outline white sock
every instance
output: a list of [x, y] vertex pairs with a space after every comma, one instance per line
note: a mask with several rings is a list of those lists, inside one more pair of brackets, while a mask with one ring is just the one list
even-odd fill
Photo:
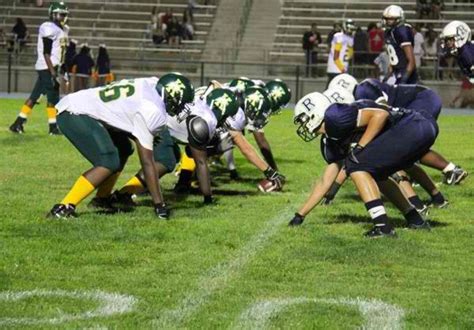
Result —
[[234, 170], [236, 169], [235, 162], [233, 154], [233, 149], [230, 149], [223, 154], [226, 161], [228, 170]]
[[454, 163], [450, 162], [442, 171], [444, 173], [446, 173], [455, 169], [456, 165]]

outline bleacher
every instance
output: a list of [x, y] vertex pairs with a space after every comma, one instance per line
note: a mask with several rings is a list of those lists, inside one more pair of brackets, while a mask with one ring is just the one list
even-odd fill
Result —
[[[141, 72], [148, 70], [155, 71], [177, 69], [180, 61], [199, 61], [216, 11], [216, 1], [212, 1], [213, 5], [206, 5], [198, 4], [194, 11], [195, 32], [193, 40], [183, 40], [178, 47], [171, 47], [166, 44], [157, 46], [152, 43], [149, 27], [151, 19], [151, 10], [156, 6], [159, 12], [164, 12], [169, 8], [173, 13], [181, 21], [183, 13], [188, 5], [188, 0], [166, 0], [161, 2], [154, 0], [124, 1], [86, 1], [72, 0], [66, 2], [70, 11], [68, 22], [70, 29], [70, 38], [78, 39], [78, 45], [86, 41], [94, 51], [102, 42], [106, 44], [111, 60], [113, 69], [116, 73], [137, 70]], [[29, 30], [30, 36], [28, 44], [24, 51], [15, 58], [16, 64], [25, 66], [32, 65], [36, 59], [36, 45], [38, 26], [48, 18], [47, 9], [49, 2], [43, 7], [37, 7], [33, 4], [29, 4], [16, 0], [5, 4], [5, 0], [0, 7], [0, 21], [5, 32], [9, 32], [15, 23], [16, 17], [22, 17]], [[188, 65], [178, 68], [182, 71], [196, 72], [198, 65]], [[3, 51], [0, 55], [0, 64], [5, 64], [6, 57]], [[158, 63], [153, 61], [157, 60], [164, 62]]]
[[341, 22], [346, 18], [352, 18], [358, 26], [365, 28], [370, 22], [380, 22], [383, 9], [392, 4], [400, 5], [404, 10], [407, 22], [413, 25], [419, 23], [432, 25], [435, 31], [440, 32], [444, 25], [455, 19], [465, 21], [468, 25], [473, 26], [474, 22], [472, 15], [474, 8], [474, 3], [455, 3], [446, 1], [444, 9], [441, 13], [442, 19], [437, 20], [427, 19], [416, 19], [416, 1], [401, 1], [397, 2], [364, 0], [360, 1], [347, 1], [337, 0], [333, 1], [323, 0], [283, 0], [281, 15], [274, 38], [272, 50], [269, 55], [272, 62], [303, 64], [305, 60], [304, 53], [302, 49], [302, 36], [309, 28], [311, 23], [316, 23], [324, 43], [320, 47], [318, 58], [322, 70], [325, 66], [328, 54], [326, 39], [335, 22]]

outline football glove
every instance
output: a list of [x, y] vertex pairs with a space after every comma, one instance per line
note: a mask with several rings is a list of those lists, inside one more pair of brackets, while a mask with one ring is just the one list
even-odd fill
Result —
[[354, 145], [356, 146], [351, 147], [351, 149], [348, 156], [350, 161], [354, 162], [355, 163], [359, 164], [359, 159], [358, 161], [357, 154], [359, 154], [364, 148], [364, 147], [358, 144]]
[[341, 186], [339, 183], [335, 182], [331, 185], [331, 187], [330, 188], [323, 198], [320, 204], [327, 205], [331, 204], [336, 195], [338, 191]]
[[60, 84], [60, 78], [58, 76], [52, 75], [51, 77], [51, 81], [53, 88], [54, 89], [55, 89], [59, 90]]
[[264, 172], [265, 177], [269, 180], [276, 183], [279, 188], [281, 188], [285, 182], [286, 178], [286, 177], [270, 167], [268, 167]]
[[295, 213], [294, 217], [292, 219], [289, 223], [288, 226], [298, 226], [302, 224], [305, 218], [305, 217], [299, 214], [300, 213]]
[[161, 203], [159, 204], [155, 204], [154, 208], [155, 212], [156, 215], [161, 219], [163, 219], [168, 220], [169, 218], [170, 212], [165, 203]]

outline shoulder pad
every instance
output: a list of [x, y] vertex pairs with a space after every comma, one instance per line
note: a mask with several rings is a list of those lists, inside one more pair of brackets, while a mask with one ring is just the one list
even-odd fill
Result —
[[197, 116], [191, 116], [187, 121], [188, 137], [188, 141], [190, 145], [196, 148], [200, 149], [206, 146], [210, 139], [209, 133], [209, 128], [206, 121], [202, 118]]

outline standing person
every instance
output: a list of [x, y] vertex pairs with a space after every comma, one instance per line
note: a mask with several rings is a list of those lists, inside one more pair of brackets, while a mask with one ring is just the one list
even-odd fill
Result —
[[[363, 65], [367, 64], [368, 54], [368, 34], [359, 26], [356, 30], [354, 37], [354, 64], [363, 66]], [[368, 74], [366, 71], [364, 75], [365, 68], [356, 68], [354, 75], [357, 76], [362, 75], [367, 76]]]
[[422, 59], [425, 54], [425, 47], [424, 45], [425, 41], [423, 36], [420, 31], [421, 31], [421, 26], [417, 24], [413, 27], [414, 43], [413, 51], [414, 51], [415, 60], [416, 68], [420, 68]]
[[331, 44], [330, 52], [328, 57], [327, 72], [328, 79], [327, 86], [333, 78], [339, 74], [347, 72], [349, 67], [349, 62], [352, 58], [353, 54], [353, 49], [354, 41], [353, 34], [356, 28], [354, 23], [352, 19], [348, 19], [343, 22], [342, 28], [342, 32], [335, 33], [333, 38]]
[[167, 30], [168, 42], [170, 46], [179, 46], [181, 40], [182, 32], [182, 27], [178, 20], [176, 16], [173, 16], [167, 26]]
[[130, 139], [135, 141], [147, 186], [152, 198], [156, 215], [162, 219], [168, 219], [170, 213], [163, 201], [153, 155], [153, 144], [155, 139], [166, 126], [167, 114], [176, 115], [182, 111], [185, 105], [193, 100], [194, 89], [187, 78], [179, 74], [166, 74], [159, 79], [155, 77], [122, 80], [112, 85], [80, 91], [66, 96], [56, 106], [59, 112], [58, 119], [61, 130], [68, 139], [93, 166], [79, 177], [71, 189], [59, 204], [54, 205], [48, 216], [54, 218], [66, 218], [76, 216], [76, 206], [97, 188], [99, 197], [109, 196], [128, 158], [134, 152]]
[[333, 24], [333, 28], [328, 34], [326, 40], [327, 45], [328, 49], [330, 49], [332, 40], [334, 35], [339, 32], [341, 32], [341, 27], [340, 23], [337, 22]]
[[73, 62], [74, 58], [77, 54], [76, 49], [77, 44], [77, 40], [71, 39], [66, 49], [65, 56], [65, 60], [62, 69], [64, 73], [65, 81], [64, 81], [62, 93], [67, 94], [75, 90], [73, 85], [75, 77], [73, 77]]
[[75, 91], [86, 89], [89, 87], [89, 80], [92, 74], [92, 70], [95, 64], [90, 54], [90, 49], [87, 43], [81, 44], [81, 49], [79, 53], [75, 57], [73, 61], [73, 65], [76, 78], [76, 82]]
[[392, 5], [384, 9], [382, 20], [386, 28], [384, 37], [390, 61], [390, 75], [393, 75], [396, 80], [395, 84], [416, 84], [418, 80], [414, 51], [414, 38], [411, 27], [405, 23], [405, 18], [403, 9], [400, 6]]
[[15, 52], [21, 52], [23, 47], [26, 43], [29, 36], [29, 33], [27, 28], [24, 22], [21, 18], [17, 18], [16, 23], [12, 29], [12, 34], [11, 47], [12, 51], [15, 50]]
[[107, 49], [105, 44], [100, 44], [99, 47], [97, 59], [96, 64], [96, 71], [98, 79], [97, 80], [96, 87], [105, 85], [107, 83], [111, 73], [110, 66], [110, 59], [108, 54]]
[[383, 53], [384, 43], [384, 32], [381, 26], [381, 23], [377, 22], [379, 23], [373, 24], [375, 23], [371, 23], [368, 28], [369, 48], [369, 63], [371, 63], [375, 61], [375, 60], [382, 51]]
[[474, 65], [474, 45], [471, 40], [471, 30], [467, 24], [461, 21], [452, 21], [443, 28], [441, 36], [442, 42], [442, 48], [446, 50], [450, 54], [455, 57], [460, 68], [463, 74], [469, 79], [470, 83], [474, 84], [474, 73], [473, 69]]
[[310, 30], [305, 32], [302, 39], [302, 46], [305, 52], [306, 62], [306, 77], [310, 77], [309, 76], [311, 70], [311, 76], [314, 77], [317, 69], [311, 66], [317, 64], [317, 57], [319, 44], [323, 43], [322, 42], [321, 36], [317, 29], [317, 26], [314, 22], [311, 26]]
[[56, 135], [60, 134], [56, 122], [56, 110], [54, 107], [59, 100], [59, 89], [60, 85], [59, 70], [60, 66], [64, 63], [65, 52], [68, 38], [67, 29], [65, 26], [69, 12], [67, 6], [62, 2], [53, 2], [49, 7], [49, 20], [40, 25], [38, 36], [37, 45], [37, 51], [38, 57], [35, 66], [38, 76], [36, 83], [30, 96], [25, 102], [21, 109], [19, 114], [15, 121], [9, 128], [12, 133], [24, 133], [24, 125], [36, 102], [42, 94], [46, 94], [47, 98], [47, 111], [50, 135]]

